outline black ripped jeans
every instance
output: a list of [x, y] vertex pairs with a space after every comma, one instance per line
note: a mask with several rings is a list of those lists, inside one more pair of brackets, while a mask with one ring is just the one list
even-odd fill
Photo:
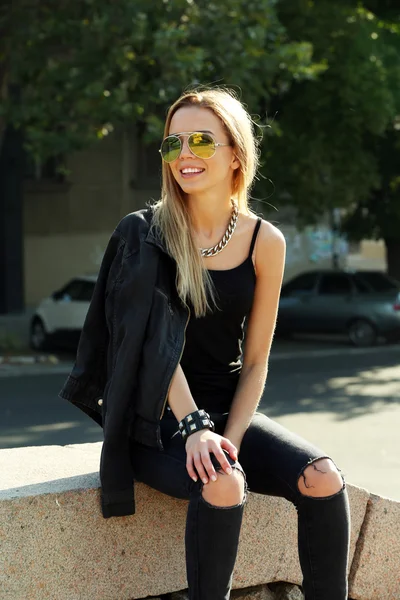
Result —
[[[243, 438], [238, 459], [246, 477], [248, 490], [256, 493], [284, 497], [295, 505], [298, 515], [298, 549], [303, 578], [302, 588], [306, 600], [347, 600], [347, 574], [350, 520], [347, 492], [344, 483], [341, 491], [329, 497], [312, 497], [302, 495], [298, 488], [298, 480], [307, 466], [313, 461], [328, 457], [317, 448], [264, 415], [256, 412]], [[244, 503], [231, 507], [215, 507], [206, 502], [201, 493], [203, 485], [200, 479], [195, 483], [187, 473], [185, 445], [178, 431], [177, 422], [170, 410], [166, 412], [161, 422], [161, 430], [164, 452], [132, 442], [132, 459], [136, 479], [168, 495], [189, 500], [185, 537], [187, 574], [190, 600], [229, 600], [233, 572], [237, 551]], [[223, 436], [228, 414], [210, 413], [216, 427], [216, 432]], [[220, 465], [212, 454], [214, 466]]]

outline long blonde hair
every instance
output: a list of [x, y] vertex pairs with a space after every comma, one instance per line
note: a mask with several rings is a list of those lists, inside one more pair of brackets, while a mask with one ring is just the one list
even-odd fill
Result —
[[[179, 297], [186, 303], [190, 300], [196, 317], [204, 316], [210, 307], [208, 296], [216, 306], [212, 279], [203, 264], [203, 260], [193, 238], [190, 217], [185, 200], [185, 195], [173, 176], [169, 165], [163, 161], [162, 170], [162, 183], [161, 198], [154, 206], [153, 226], [160, 230], [169, 253], [175, 260], [177, 265], [176, 286]], [[248, 214], [252, 213], [249, 204], [249, 193], [257, 171], [259, 158], [259, 145], [253, 130], [253, 123], [251, 117], [232, 90], [216, 88], [210, 89], [193, 90], [185, 93], [169, 108], [164, 129], [164, 138], [169, 134], [170, 122], [177, 110], [184, 106], [193, 106], [211, 109], [222, 122], [240, 164], [233, 174], [232, 185], [232, 196], [236, 201], [240, 212]]]

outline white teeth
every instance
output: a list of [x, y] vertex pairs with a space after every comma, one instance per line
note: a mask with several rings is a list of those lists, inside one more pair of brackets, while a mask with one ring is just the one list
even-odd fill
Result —
[[181, 171], [183, 174], [190, 173], [199, 173], [203, 171], [203, 169], [193, 168], [186, 168]]

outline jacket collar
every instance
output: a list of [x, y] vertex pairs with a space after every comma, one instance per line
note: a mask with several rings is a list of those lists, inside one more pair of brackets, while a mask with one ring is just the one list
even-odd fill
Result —
[[169, 254], [166, 247], [165, 242], [160, 232], [151, 226], [145, 240], [146, 242], [155, 245], [165, 253], [169, 255]]

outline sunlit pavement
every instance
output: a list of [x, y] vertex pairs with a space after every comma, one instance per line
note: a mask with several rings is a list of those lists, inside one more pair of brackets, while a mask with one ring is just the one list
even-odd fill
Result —
[[389, 346], [374, 353], [370, 351], [349, 354], [345, 352], [328, 355], [313, 353], [309, 356], [271, 361], [269, 375], [260, 410], [286, 427], [313, 442], [335, 461], [349, 482], [365, 487], [372, 492], [400, 500], [400, 454], [399, 450], [400, 428], [400, 347]]
[[[399, 451], [400, 423], [400, 345], [361, 350], [349, 348], [344, 342], [322, 343], [313, 341], [285, 342], [276, 341], [272, 352], [268, 379], [260, 410], [283, 425], [315, 443], [336, 462], [349, 482], [365, 487], [372, 492], [400, 500], [400, 455]], [[0, 448], [27, 446], [97, 442], [102, 440], [102, 430], [79, 410], [57, 396], [71, 365], [67, 362], [58, 367], [32, 375], [28, 369], [21, 369], [13, 375], [0, 377]]]

